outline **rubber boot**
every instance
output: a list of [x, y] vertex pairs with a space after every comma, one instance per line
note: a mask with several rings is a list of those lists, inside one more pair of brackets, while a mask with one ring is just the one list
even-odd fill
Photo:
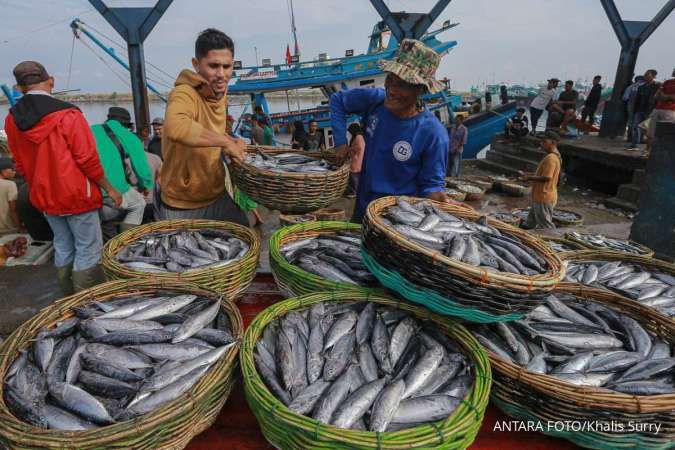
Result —
[[72, 264], [60, 267], [57, 267], [57, 278], [59, 286], [64, 296], [71, 296], [74, 292], [73, 282], [72, 275]]
[[105, 281], [105, 276], [101, 266], [97, 264], [97, 265], [81, 271], [73, 271], [72, 275], [73, 286], [75, 293], [92, 287]]

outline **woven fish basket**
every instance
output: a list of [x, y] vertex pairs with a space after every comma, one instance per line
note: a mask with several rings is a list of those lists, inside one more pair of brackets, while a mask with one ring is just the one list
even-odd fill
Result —
[[[530, 421], [537, 431], [567, 439], [582, 447], [610, 450], [622, 448], [653, 449], [666, 449], [675, 446], [675, 394], [644, 396], [635, 396], [599, 388], [573, 385], [552, 376], [527, 372], [523, 367], [507, 361], [486, 349], [493, 369], [493, 384], [491, 401], [508, 415], [517, 420]], [[579, 289], [562, 285], [556, 292], [570, 293], [603, 305], [633, 318], [649, 331], [675, 345], [675, 323], [645, 307], [608, 291]], [[659, 434], [636, 432], [635, 427], [658, 426]]]
[[609, 249], [605, 247], [594, 245], [577, 238], [571, 233], [567, 233], [564, 237], [567, 240], [575, 243], [586, 249], [607, 252], [611, 252], [635, 256], [651, 257], [655, 254], [653, 250], [643, 245], [638, 243], [631, 240], [626, 241], [632, 245], [638, 248], [640, 252], [640, 255], [636, 255], [632, 253], [625, 252]]
[[[234, 373], [238, 364], [238, 344], [227, 351], [191, 389], [176, 399], [149, 413], [130, 420], [90, 430], [75, 432], [37, 428], [18, 419], [9, 410], [4, 401], [4, 382], [0, 384], [0, 447], [11, 449], [108, 449], [171, 450], [185, 448], [193, 437], [207, 429], [212, 425], [227, 399], [234, 383]], [[117, 296], [140, 295], [152, 295], [159, 291], [180, 294], [189, 293], [221, 301], [221, 310], [230, 320], [233, 336], [240, 342], [243, 335], [243, 324], [238, 308], [216, 292], [183, 282], [164, 280], [135, 279], [108, 282], [60, 300], [45, 308], [13, 332], [0, 346], [0, 379], [4, 380], [7, 370], [20, 351], [29, 347], [38, 331], [73, 316], [70, 308], [84, 305], [96, 300], [103, 302]]]
[[468, 175], [470, 176], [463, 177], [458, 180], [460, 180], [469, 182], [478, 186], [485, 190], [486, 192], [492, 190], [494, 184], [490, 176]]
[[[639, 266], [650, 272], [658, 271], [675, 277], [675, 264], [669, 263], [665, 261], [649, 257], [637, 256], [624, 253], [588, 250], [581, 250], [579, 251], [562, 253], [560, 256], [563, 261], [599, 261], [606, 262], [619, 261]], [[637, 300], [630, 299], [626, 293], [599, 285], [588, 286], [580, 283], [563, 281], [560, 286], [564, 286], [569, 289], [575, 288], [579, 292], [611, 291], [638, 304], [643, 307], [651, 310], [654, 314], [661, 315], [675, 324], [675, 317], [670, 317], [663, 314], [657, 309], [640, 304]]]
[[[545, 273], [531, 276], [502, 272], [492, 272], [451, 259], [434, 250], [417, 243], [385, 225], [381, 217], [385, 209], [397, 203], [396, 197], [385, 197], [369, 203], [363, 223], [363, 244], [364, 262], [384, 286], [402, 295], [408, 300], [419, 303], [439, 313], [455, 316], [474, 322], [490, 322], [516, 320], [540, 304], [547, 293], [555, 287], [565, 275], [564, 265], [548, 245], [529, 233], [496, 220], [489, 219], [490, 224], [501, 231], [518, 238], [546, 262], [549, 270]], [[477, 212], [440, 203], [433, 203], [440, 208], [463, 219], [476, 220], [481, 216]], [[408, 201], [414, 203], [423, 200], [404, 197]]]
[[[488, 214], [488, 217], [493, 218], [491, 219], [497, 220], [515, 227], [519, 227], [520, 223], [521, 223], [523, 218], [512, 215], [505, 217], [503, 216], [499, 217], [497, 216], [498, 212], [493, 214]], [[505, 216], [509, 214], [505, 213]]]
[[[286, 213], [303, 214], [323, 208], [341, 197], [347, 186], [349, 175], [349, 164], [344, 164], [336, 170], [316, 173], [304, 173], [276, 172], [258, 168], [248, 163], [232, 163], [229, 167], [236, 186], [256, 202], [268, 208]], [[283, 153], [296, 153], [311, 156], [307, 152], [284, 150]]]
[[563, 237], [543, 236], [539, 236], [544, 242], [549, 243], [555, 243], [559, 244], [571, 249], [572, 250], [567, 250], [563, 252], [559, 252], [559, 254], [563, 260], [565, 259], [563, 255], [569, 252], [574, 252], [579, 250], [583, 250], [584, 248], [575, 242], [567, 240]]
[[318, 221], [343, 221], [345, 218], [345, 210], [337, 208], [324, 208], [311, 213], [316, 216]]
[[[576, 212], [569, 210], [559, 209], [555, 209], [553, 216], [553, 221], [556, 226], [565, 227], [575, 226], [579, 226], [583, 224], [584, 219], [582, 215]], [[576, 219], [570, 220], [564, 219], [560, 217], [555, 214], [557, 212], [562, 212], [572, 214], [576, 216]]]
[[[402, 303], [390, 298], [371, 294], [343, 291], [330, 293], [318, 293], [290, 299], [271, 306], [259, 314], [247, 329], [242, 346], [240, 356], [246, 399], [258, 422], [265, 438], [277, 448], [287, 450], [309, 450], [338, 449], [342, 450], [369, 449], [391, 450], [396, 449], [465, 449], [473, 442], [482, 422], [490, 391], [490, 370], [485, 353], [468, 331], [455, 321], [431, 313], [426, 309]], [[422, 320], [428, 320], [434, 323], [440, 331], [458, 344], [462, 352], [473, 363], [475, 379], [474, 385], [458, 408], [446, 419], [430, 424], [395, 432], [380, 433], [342, 429], [321, 423], [309, 417], [296, 414], [270, 393], [257, 371], [253, 357], [253, 351], [266, 326], [272, 321], [294, 310], [304, 310], [318, 302], [353, 302], [367, 301], [399, 308]]]
[[[102, 254], [102, 264], [108, 279], [152, 278], [158, 280], [174, 281], [192, 283], [225, 294], [228, 299], [235, 301], [250, 285], [255, 275], [260, 251], [260, 236], [249, 228], [236, 224], [228, 222], [204, 220], [166, 220], [147, 224], [132, 228], [118, 235], [105, 244]], [[248, 252], [241, 258], [227, 265], [219, 267], [190, 270], [182, 273], [160, 272], [144, 272], [126, 267], [117, 260], [116, 255], [125, 247], [151, 233], [176, 231], [177, 230], [214, 230], [227, 232], [246, 242], [250, 247]]]
[[312, 214], [294, 215], [290, 215], [280, 214], [279, 217], [280, 224], [283, 226], [296, 225], [294, 224], [314, 222], [318, 219], [316, 216]]
[[304, 239], [333, 234], [342, 231], [354, 232], [360, 235], [361, 226], [350, 222], [324, 221], [293, 225], [275, 231], [269, 239], [269, 256], [270, 266], [277, 285], [282, 293], [287, 297], [292, 297], [319, 292], [327, 292], [347, 290], [354, 290], [360, 292], [370, 292], [377, 288], [368, 288], [348, 283], [332, 281], [306, 271], [299, 267], [288, 262], [281, 254], [280, 248], [289, 243]]
[[529, 191], [529, 187], [510, 182], [501, 182], [497, 185], [499, 185], [499, 190], [508, 195], [508, 196], [519, 197], [524, 197]]
[[[485, 194], [486, 190], [484, 187], [474, 182], [463, 179], [451, 178], [446, 178], [446, 186], [447, 186], [462, 192], [465, 193], [465, 201], [477, 201], [482, 199]], [[467, 185], [480, 189], [480, 192], [470, 192], [463, 187]]]

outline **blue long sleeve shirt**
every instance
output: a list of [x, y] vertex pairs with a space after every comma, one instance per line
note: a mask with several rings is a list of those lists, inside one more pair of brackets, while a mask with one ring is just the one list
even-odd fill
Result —
[[332, 94], [330, 102], [331, 117], [335, 146], [347, 144], [346, 132], [348, 115], [355, 114], [365, 116], [365, 150], [353, 219], [361, 220], [369, 203], [378, 198], [390, 195], [405, 195], [425, 197], [434, 192], [444, 191], [449, 141], [447, 132], [441, 123], [431, 112], [425, 110], [410, 118], [402, 119], [397, 117], [384, 107], [385, 93], [384, 89], [358, 88]]

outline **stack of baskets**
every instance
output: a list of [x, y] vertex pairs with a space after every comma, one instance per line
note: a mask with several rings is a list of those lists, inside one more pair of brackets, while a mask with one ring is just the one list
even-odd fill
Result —
[[[226, 295], [228, 299], [234, 300], [242, 294], [252, 282], [256, 272], [260, 249], [260, 238], [255, 232], [248, 228], [237, 224], [227, 222], [204, 220], [166, 220], [139, 226], [118, 235], [105, 244], [102, 254], [102, 262], [105, 273], [109, 279], [128, 279], [142, 277], [151, 277], [157, 280], [193, 283], [216, 291]], [[182, 273], [160, 272], [149, 273], [131, 269], [123, 265], [117, 260], [116, 255], [125, 247], [151, 233], [176, 231], [177, 230], [210, 230], [226, 231], [249, 244], [249, 250], [243, 257], [225, 266], [191, 270]]]
[[[385, 225], [381, 217], [384, 210], [397, 202], [396, 197], [384, 197], [370, 203], [364, 219], [363, 244], [363, 256], [365, 264], [384, 286], [398, 293], [409, 300], [424, 305], [437, 312], [477, 322], [487, 322], [517, 320], [541, 303], [548, 292], [554, 288], [564, 277], [564, 265], [548, 245], [524, 231], [498, 221], [490, 220], [490, 224], [499, 230], [517, 237], [543, 258], [548, 266], [547, 273], [531, 276], [500, 272], [490, 273], [482, 268], [469, 265], [444, 256], [439, 252], [418, 244]], [[435, 206], [463, 219], [476, 220], [481, 216], [476, 212], [446, 204], [435, 203]], [[421, 199], [405, 198], [408, 202], [415, 203]]]
[[269, 239], [269, 258], [271, 269], [277, 285], [286, 298], [319, 292], [329, 292], [347, 290], [362, 292], [369, 292], [374, 290], [349, 283], [332, 281], [306, 271], [299, 267], [288, 262], [280, 252], [281, 247], [295, 241], [319, 236], [332, 234], [342, 231], [360, 233], [361, 225], [347, 222], [320, 222], [293, 225], [277, 230]]
[[[349, 164], [344, 164], [334, 171], [307, 173], [275, 172], [270, 170], [262, 169], [246, 163], [232, 163], [230, 167], [233, 179], [237, 188], [246, 193], [251, 199], [268, 208], [286, 213], [304, 214], [323, 208], [341, 197], [347, 186], [349, 175]], [[292, 151], [282, 151], [288, 153]]]
[[[212, 425], [228, 397], [234, 382], [234, 375], [238, 362], [238, 345], [232, 347], [198, 382], [193, 388], [176, 399], [145, 415], [112, 425], [79, 432], [37, 428], [18, 419], [10, 412], [1, 394], [0, 399], [0, 446], [14, 449], [57, 448], [94, 449], [106, 448], [143, 449], [180, 449], [186, 447], [191, 439]], [[45, 309], [14, 331], [0, 346], [0, 380], [4, 380], [8, 369], [20, 352], [30, 347], [37, 332], [58, 322], [72, 317], [71, 307], [86, 305], [94, 301], [104, 302], [114, 297], [123, 296], [155, 294], [159, 291], [180, 294], [193, 294], [216, 300], [222, 298], [219, 294], [182, 281], [137, 279], [108, 282], [58, 301]], [[221, 310], [229, 319], [233, 335], [239, 343], [243, 334], [243, 323], [237, 307], [229, 300], [221, 300]]]
[[[675, 394], [644, 396], [635, 396], [593, 387], [577, 386], [548, 375], [533, 373], [488, 351], [493, 371], [493, 380], [491, 400], [508, 415], [518, 420], [527, 421], [538, 431], [567, 439], [583, 447], [602, 449], [634, 448], [647, 449], [660, 449], [671, 448], [675, 439]], [[675, 346], [675, 323], [655, 313], [650, 309], [606, 291], [586, 291], [579, 293], [572, 287], [560, 287], [559, 292], [572, 293], [632, 317], [648, 330]], [[657, 426], [661, 427], [658, 434], [635, 432], [635, 426]]]
[[466, 201], [477, 201], [482, 199], [486, 191], [484, 187], [478, 184], [473, 182], [455, 178], [446, 178], [446, 186], [457, 190], [464, 193]]
[[[404, 304], [386, 297], [345, 291], [330, 293], [319, 293], [291, 299], [275, 304], [259, 314], [248, 328], [243, 342], [240, 355], [246, 398], [257, 419], [265, 438], [277, 448], [302, 450], [317, 449], [376, 449], [427, 448], [464, 449], [472, 443], [480, 427], [488, 400], [490, 385], [490, 369], [484, 352], [481, 347], [464, 327], [453, 321], [430, 313], [422, 308]], [[343, 429], [321, 423], [313, 419], [295, 413], [289, 409], [270, 392], [259, 375], [254, 362], [253, 351], [265, 328], [268, 324], [292, 311], [304, 311], [317, 302], [350, 302], [367, 301], [399, 308], [420, 319], [432, 321], [441, 332], [457, 343], [460, 350], [473, 363], [475, 380], [474, 385], [458, 408], [445, 420], [396, 432], [381, 433]]]

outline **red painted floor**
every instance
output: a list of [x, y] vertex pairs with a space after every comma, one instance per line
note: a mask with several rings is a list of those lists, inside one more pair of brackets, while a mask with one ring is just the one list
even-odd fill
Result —
[[[257, 450], [274, 449], [266, 441], [260, 431], [256, 420], [249, 408], [244, 397], [242, 385], [240, 381], [235, 386], [231, 395], [213, 426], [208, 430], [193, 439], [186, 449], [191, 450]], [[486, 412], [481, 430], [470, 450], [504, 450], [508, 449], [529, 450], [565, 450], [579, 448], [567, 441], [532, 432], [503, 432], [494, 430], [496, 421], [506, 421], [510, 419], [493, 406], [489, 406]], [[268, 306], [282, 299], [271, 276], [258, 275], [253, 284], [238, 304], [246, 327], [257, 314]]]

